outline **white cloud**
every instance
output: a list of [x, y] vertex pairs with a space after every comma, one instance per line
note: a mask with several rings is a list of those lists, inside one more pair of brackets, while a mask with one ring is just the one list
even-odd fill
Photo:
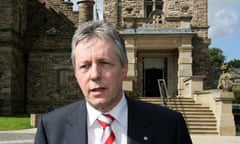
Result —
[[240, 21], [239, 16], [240, 18], [239, 12], [240, 14], [240, 0], [209, 0], [209, 23], [210, 27], [209, 32], [209, 37], [215, 40], [221, 39], [225, 37], [231, 36], [239, 32]]
[[212, 19], [212, 23], [211, 23], [209, 31], [209, 35], [211, 38], [218, 39], [222, 37], [230, 36], [234, 34], [236, 32], [238, 32], [239, 28], [239, 18], [236, 12], [229, 9], [222, 9], [216, 13]]

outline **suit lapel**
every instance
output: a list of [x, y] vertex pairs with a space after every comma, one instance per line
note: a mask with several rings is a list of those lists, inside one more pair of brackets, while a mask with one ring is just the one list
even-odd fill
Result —
[[151, 127], [152, 119], [148, 113], [146, 113], [144, 109], [139, 102], [137, 102], [128, 98], [127, 97], [128, 105], [128, 144], [147, 144], [151, 143], [152, 139], [152, 132], [150, 128]]
[[67, 127], [66, 131], [67, 137], [67, 143], [70, 144], [78, 144], [80, 143], [87, 144], [87, 113], [85, 100], [81, 101], [80, 101], [78, 105], [76, 107], [72, 112], [69, 112], [70, 114], [67, 121]]
[[[151, 115], [148, 114], [144, 109], [140, 103], [128, 98], [127, 97], [128, 109], [128, 144], [148, 144], [152, 142], [153, 136], [151, 129], [152, 120]], [[86, 104], [85, 100], [79, 102], [72, 112], [69, 112], [69, 115], [67, 119], [67, 129], [66, 127], [67, 143], [70, 144], [78, 144], [80, 143], [87, 144], [87, 115]]]

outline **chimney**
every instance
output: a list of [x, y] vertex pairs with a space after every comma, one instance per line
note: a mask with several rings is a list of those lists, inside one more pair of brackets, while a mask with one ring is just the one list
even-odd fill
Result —
[[78, 4], [79, 15], [78, 18], [78, 25], [80, 25], [84, 22], [88, 21], [93, 20], [93, 8], [95, 3], [94, 0], [78, 0], [77, 4]]

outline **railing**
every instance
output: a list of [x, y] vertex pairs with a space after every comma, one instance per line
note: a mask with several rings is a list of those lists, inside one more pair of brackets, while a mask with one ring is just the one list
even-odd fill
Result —
[[168, 93], [168, 91], [165, 80], [163, 79], [158, 79], [158, 84], [159, 88], [160, 96], [162, 100], [162, 104], [165, 106], [170, 107], [170, 101], [171, 97]]

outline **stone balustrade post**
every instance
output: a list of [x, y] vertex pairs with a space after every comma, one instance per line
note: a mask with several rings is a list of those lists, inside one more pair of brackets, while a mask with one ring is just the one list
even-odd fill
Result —
[[206, 76], [202, 76], [198, 75], [200, 76], [195, 76], [189, 77], [185, 79], [184, 80], [184, 96], [187, 97], [193, 98], [195, 96], [193, 96], [195, 92], [203, 91], [203, 80], [205, 77]]
[[217, 120], [217, 125], [219, 133], [219, 135], [223, 135], [226, 136], [228, 135], [235, 136], [236, 134], [234, 119], [232, 112], [232, 101], [234, 97], [234, 95], [232, 92], [224, 91], [220, 91], [220, 94], [214, 98], [216, 106], [215, 108], [215, 112]]
[[41, 116], [41, 114], [36, 114], [34, 113], [30, 115], [30, 125], [33, 127], [37, 127], [39, 121]]

